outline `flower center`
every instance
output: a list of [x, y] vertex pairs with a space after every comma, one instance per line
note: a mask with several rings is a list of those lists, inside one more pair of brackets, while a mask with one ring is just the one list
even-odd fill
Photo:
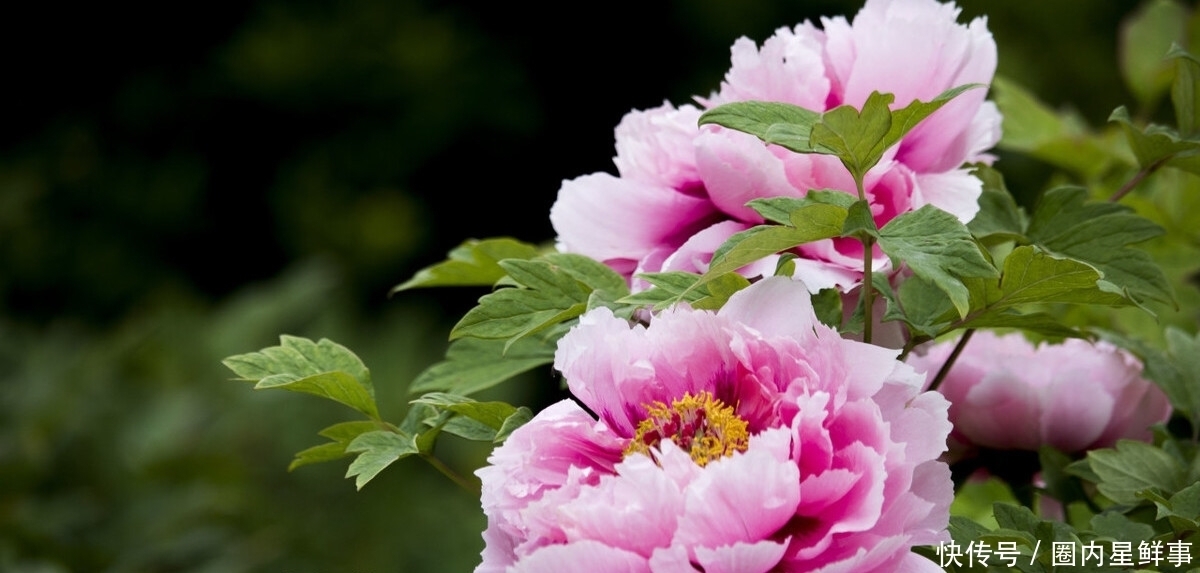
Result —
[[710, 461], [745, 451], [748, 447], [748, 423], [737, 415], [732, 407], [715, 398], [708, 391], [693, 395], [689, 393], [667, 405], [661, 402], [644, 405], [648, 416], [639, 423], [635, 434], [624, 454], [641, 453], [654, 457], [651, 448], [656, 448], [662, 440], [669, 439], [689, 454], [698, 465], [704, 466]]

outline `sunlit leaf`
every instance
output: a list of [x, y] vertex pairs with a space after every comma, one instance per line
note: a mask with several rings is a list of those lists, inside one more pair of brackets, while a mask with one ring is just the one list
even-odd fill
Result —
[[255, 389], [281, 389], [310, 394], [336, 401], [355, 409], [373, 418], [379, 417], [369, 372], [359, 358], [348, 349], [327, 339], [314, 342], [305, 338], [283, 335], [279, 346], [265, 348], [258, 352], [237, 355], [224, 359], [223, 364], [235, 372], [241, 380], [256, 382]]
[[531, 259], [539, 254], [536, 246], [508, 238], [494, 238], [482, 240], [468, 240], [450, 252], [447, 260], [421, 270], [410, 279], [392, 289], [393, 293], [414, 288], [444, 286], [491, 286], [507, 274], [498, 262], [505, 259]]

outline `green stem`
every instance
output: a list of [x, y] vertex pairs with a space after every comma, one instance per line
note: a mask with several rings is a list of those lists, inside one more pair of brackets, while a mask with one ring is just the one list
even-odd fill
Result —
[[974, 329], [967, 329], [956, 345], [946, 362], [940, 368], [928, 389], [930, 391], [937, 390], [948, 374], [948, 372], [963, 350], [975, 331]]
[[431, 454], [420, 454], [421, 457], [441, 473], [467, 492], [472, 494], [477, 497], [481, 494], [481, 487], [479, 483], [473, 480], [470, 480], [459, 474], [435, 456]]
[[[864, 319], [863, 342], [872, 343], [873, 319], [873, 308], [874, 290], [872, 280], [873, 253], [874, 237], [868, 237], [861, 239], [863, 246], [863, 287], [862, 295], [864, 307]], [[852, 173], [855, 181], [857, 193], [860, 201], [866, 201], [862, 174]]]

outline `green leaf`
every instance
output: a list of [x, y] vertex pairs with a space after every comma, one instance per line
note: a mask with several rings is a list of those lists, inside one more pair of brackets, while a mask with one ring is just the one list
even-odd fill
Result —
[[427, 404], [440, 410], [449, 411], [475, 420], [495, 430], [500, 429], [507, 418], [516, 412], [517, 408], [504, 402], [479, 402], [464, 396], [445, 393], [429, 393], [411, 402], [414, 403]]
[[1168, 519], [1176, 533], [1180, 535], [1200, 529], [1200, 483], [1192, 483], [1167, 499], [1157, 498], [1150, 498], [1157, 508], [1156, 519]]
[[548, 253], [543, 259], [588, 287], [595, 293], [603, 293], [604, 299], [610, 301], [614, 301], [629, 294], [629, 289], [625, 279], [605, 264], [585, 256], [569, 253]]
[[998, 76], [992, 83], [992, 96], [1003, 117], [1003, 137], [998, 146], [1002, 149], [1021, 152], [1078, 174], [1087, 179], [1094, 179], [1107, 171], [1115, 158], [1111, 152], [1099, 143], [1099, 139], [1090, 134], [1087, 122], [1077, 114], [1066, 112], [1059, 113], [1050, 108], [1016, 83]]
[[817, 319], [824, 324], [840, 331], [843, 315], [843, 306], [841, 294], [836, 288], [825, 288], [812, 296], [812, 302]]
[[381, 430], [364, 433], [355, 438], [346, 448], [346, 452], [359, 453], [358, 457], [351, 463], [345, 477], [355, 477], [356, 488], [360, 490], [383, 469], [402, 458], [418, 453], [418, 448], [413, 436], [394, 432]]
[[[454, 435], [464, 439], [475, 441], [492, 442], [496, 435], [497, 430], [481, 422], [467, 417], [459, 416], [453, 416], [441, 424], [440, 432]], [[431, 426], [436, 426], [436, 424], [428, 424]]]
[[370, 421], [351, 421], [332, 425], [320, 431], [319, 435], [330, 439], [330, 442], [312, 447], [297, 453], [288, 468], [289, 472], [306, 465], [339, 459], [351, 454], [345, 450], [349, 444], [360, 435], [364, 433], [384, 429], [380, 422]]
[[1039, 450], [1039, 464], [1042, 469], [1041, 476], [1045, 484], [1045, 490], [1048, 495], [1059, 502], [1065, 507], [1076, 501], [1085, 501], [1089, 499], [1081, 484], [1079, 479], [1067, 473], [1066, 469], [1072, 462], [1070, 457], [1048, 445], [1043, 445]]
[[1090, 466], [1100, 480], [1097, 484], [1099, 491], [1117, 503], [1135, 504], [1140, 501], [1139, 493], [1155, 487], [1166, 495], [1173, 494], [1183, 488], [1186, 470], [1177, 459], [1160, 449], [1143, 442], [1128, 440], [1120, 440], [1114, 449], [1089, 450], [1087, 457]]
[[1119, 541], [1126, 541], [1136, 544], [1141, 541], [1152, 539], [1155, 535], [1153, 527], [1144, 523], [1134, 522], [1121, 513], [1114, 511], [1105, 511], [1094, 516], [1090, 522], [1091, 527], [1096, 534]]
[[1200, 89], [1197, 89], [1200, 84], [1200, 61], [1177, 44], [1174, 44], [1167, 57], [1174, 59], [1176, 72], [1172, 87], [1171, 96], [1176, 117], [1177, 129], [1183, 136], [1190, 136], [1200, 132], [1200, 115], [1196, 114], [1200, 106]]
[[864, 200], [857, 200], [849, 207], [840, 231], [842, 236], [853, 237], [863, 241], [879, 239], [879, 231], [874, 220], [869, 203]]
[[872, 92], [860, 110], [848, 105], [840, 106], [824, 113], [819, 122], [811, 127], [808, 143], [818, 152], [838, 156], [857, 181], [861, 180], [865, 173], [881, 159], [885, 151], [900, 140], [923, 120], [962, 93], [982, 86], [978, 84], [969, 84], [945, 91], [929, 102], [914, 101], [902, 109], [892, 111], [888, 108], [894, 100], [894, 95]]
[[692, 303], [692, 307], [697, 309], [716, 310], [722, 307], [732, 295], [750, 285], [749, 280], [734, 272], [728, 272], [714, 277], [706, 282], [707, 289], [711, 294]]
[[508, 259], [500, 263], [510, 277], [527, 288], [502, 288], [479, 299], [479, 304], [468, 312], [453, 328], [450, 335], [452, 340], [468, 336], [489, 339], [507, 339], [510, 343], [558, 323], [578, 316], [585, 312], [590, 291], [567, 272], [544, 260], [518, 260]]
[[1200, 435], [1200, 334], [1192, 336], [1174, 327], [1168, 327], [1165, 332], [1167, 347], [1165, 352], [1136, 339], [1118, 337], [1119, 344], [1138, 354], [1142, 359], [1144, 366], [1144, 375], [1159, 386], [1167, 396], [1175, 412], [1189, 419], [1192, 423], [1194, 436]]
[[506, 341], [465, 338], [451, 342], [444, 360], [431, 366], [418, 375], [408, 390], [412, 394], [439, 391], [468, 395], [494, 386], [527, 371], [553, 362], [556, 341], [567, 331], [560, 326], [551, 328], [536, 335], [523, 338], [509, 346]]
[[296, 453], [288, 468], [289, 472], [306, 465], [336, 460], [351, 455], [345, 451], [346, 444], [334, 442], [327, 442], [306, 449]]
[[1002, 528], [1033, 533], [1042, 521], [1028, 508], [1011, 503], [1003, 502], [996, 502], [993, 506], [993, 514], [998, 524]]
[[982, 242], [992, 245], [1007, 241], [1020, 241], [1024, 239], [1024, 233], [1028, 223], [1024, 212], [1015, 202], [1011, 194], [1007, 189], [999, 172], [988, 166], [978, 166], [971, 172], [983, 182], [983, 188], [979, 201], [980, 210], [967, 226], [972, 235]]
[[[766, 257], [803, 244], [840, 235], [847, 210], [840, 207], [818, 203], [808, 203], [788, 213], [790, 226], [762, 225], [734, 234], [714, 252], [706, 277], [713, 277], [733, 271]], [[703, 280], [698, 284], [704, 284], [708, 280]]]
[[256, 382], [255, 389], [277, 388], [320, 396], [349, 406], [375, 419], [379, 419], [369, 372], [359, 358], [346, 348], [327, 339], [315, 343], [309, 339], [282, 334], [280, 346], [265, 348], [258, 352], [236, 355], [225, 359], [223, 363], [243, 380]]
[[1163, 272], [1147, 253], [1129, 246], [1164, 234], [1162, 228], [1121, 205], [1104, 202], [1085, 203], [1087, 192], [1079, 188], [1064, 187], [1047, 191], [1039, 202], [1026, 233], [1030, 241], [1051, 253], [1086, 263], [1101, 272], [1103, 280], [1128, 293], [1135, 302], [1145, 297], [1170, 304], [1174, 302], [1172, 290]]
[[956, 309], [947, 297], [933, 284], [918, 276], [913, 276], [902, 282], [891, 297], [885, 295], [889, 303], [888, 308], [884, 315], [884, 320], [902, 320], [914, 330], [932, 338], [944, 332], [947, 324], [957, 317]]
[[1200, 141], [1181, 138], [1175, 130], [1160, 125], [1151, 125], [1142, 130], [1133, 124], [1126, 109], [1122, 106], [1115, 109], [1109, 118], [1109, 122], [1117, 122], [1123, 129], [1130, 147], [1138, 161], [1139, 166], [1145, 169], [1153, 169], [1162, 164], [1182, 169], [1195, 174], [1200, 174]]
[[532, 411], [525, 407], [520, 407], [512, 414], [506, 418], [493, 439], [493, 443], [501, 444], [510, 436], [513, 431], [527, 423], [532, 419], [533, 415]]
[[812, 126], [820, 117], [820, 113], [785, 103], [754, 101], [727, 103], [706, 111], [699, 119], [699, 125], [714, 124], [754, 135], [768, 143], [773, 143], [794, 151], [804, 153], [813, 151], [807, 139]]
[[636, 276], [651, 284], [653, 288], [618, 299], [619, 303], [631, 305], [654, 305], [654, 310], [660, 310], [678, 301], [694, 302], [710, 295], [706, 288], [702, 286], [696, 286], [702, 277], [698, 274], [681, 271], [670, 271], [658, 273], [643, 273]]
[[1023, 246], [1013, 250], [1005, 260], [1003, 273], [999, 285], [999, 297], [989, 303], [996, 310], [1032, 303], [1067, 303], [1118, 306], [1129, 305], [1129, 301], [1102, 282], [1100, 273], [1091, 266], [1069, 258], [1056, 257], [1035, 246]]
[[497, 263], [506, 273], [505, 282], [516, 286], [502, 288], [479, 299], [479, 304], [467, 313], [451, 331], [451, 340], [467, 337], [506, 340], [506, 350], [519, 340], [553, 326], [572, 319], [597, 306], [615, 307], [620, 312], [629, 312], [615, 302], [628, 295], [629, 291], [622, 277], [601, 263], [577, 254], [552, 253], [533, 260], [506, 259]]
[[1127, 86], [1143, 108], [1151, 108], [1168, 88], [1171, 81], [1171, 65], [1164, 58], [1173, 43], [1185, 41], [1186, 24], [1188, 20], [1187, 9], [1172, 0], [1152, 0], [1143, 4], [1141, 8], [1123, 24], [1120, 35], [1119, 68]]
[[969, 292], [961, 279], [965, 277], [997, 277], [999, 272], [984, 256], [964, 225], [953, 216], [927, 204], [919, 210], [897, 216], [879, 231], [879, 246], [892, 260], [895, 267], [905, 264], [918, 276], [932, 283], [948, 296], [960, 316], [965, 316], [970, 308]]
[[894, 100], [894, 95], [873, 92], [859, 110], [849, 105], [840, 106], [823, 113], [820, 122], [811, 127], [810, 144], [820, 152], [838, 156], [857, 181], [861, 180], [864, 174], [878, 162], [886, 148], [882, 144], [892, 126], [892, 114], [889, 107]]
[[802, 198], [790, 197], [771, 197], [769, 198], [759, 198], [749, 201], [746, 205], [754, 210], [769, 221], [784, 225], [791, 225], [791, 215], [793, 211], [798, 211], [813, 202], [807, 197]]
[[468, 240], [450, 252], [447, 260], [421, 270], [409, 280], [393, 288], [392, 293], [414, 288], [444, 286], [491, 286], [507, 274], [498, 262], [505, 259], [533, 259], [539, 254], [536, 246], [508, 238], [495, 238], [482, 240]]

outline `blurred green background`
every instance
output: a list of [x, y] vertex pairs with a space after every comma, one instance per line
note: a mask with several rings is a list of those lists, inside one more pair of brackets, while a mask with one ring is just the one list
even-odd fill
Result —
[[[337, 405], [293, 394], [253, 392], [220, 366], [221, 357], [274, 345], [280, 333], [332, 338], [357, 351], [372, 370], [385, 417], [401, 418], [409, 380], [441, 356], [449, 326], [481, 292], [412, 292], [389, 299], [386, 292], [466, 238], [508, 235], [535, 242], [553, 239], [547, 215], [561, 180], [611, 168], [612, 130], [625, 112], [712, 91], [728, 65], [728, 46], [740, 35], [762, 41], [776, 28], [823, 15], [853, 14], [860, 2], [742, 1], [617, 2], [546, 12], [504, 3], [365, 0], [334, 2], [264, 0], [189, 8], [164, 5], [12, 7], [2, 44], [5, 96], [0, 133], [0, 572], [470, 571], [477, 562], [483, 521], [477, 502], [416, 459], [392, 466], [359, 493], [343, 478], [345, 463], [285, 470], [294, 452], [320, 442], [316, 430], [347, 418]], [[1102, 124], [1114, 106], [1133, 101], [1116, 74], [1117, 26], [1136, 2], [1003, 2], [963, 1], [965, 15], [987, 13], [1000, 50], [1000, 70], [1055, 106], [1071, 106], [1093, 125]], [[1035, 197], [1050, 170], [1027, 159], [1002, 155], [999, 166], [1022, 197]], [[537, 407], [557, 397], [557, 382], [547, 369], [505, 398]], [[487, 451], [453, 446], [441, 453], [465, 471], [481, 464]]]

